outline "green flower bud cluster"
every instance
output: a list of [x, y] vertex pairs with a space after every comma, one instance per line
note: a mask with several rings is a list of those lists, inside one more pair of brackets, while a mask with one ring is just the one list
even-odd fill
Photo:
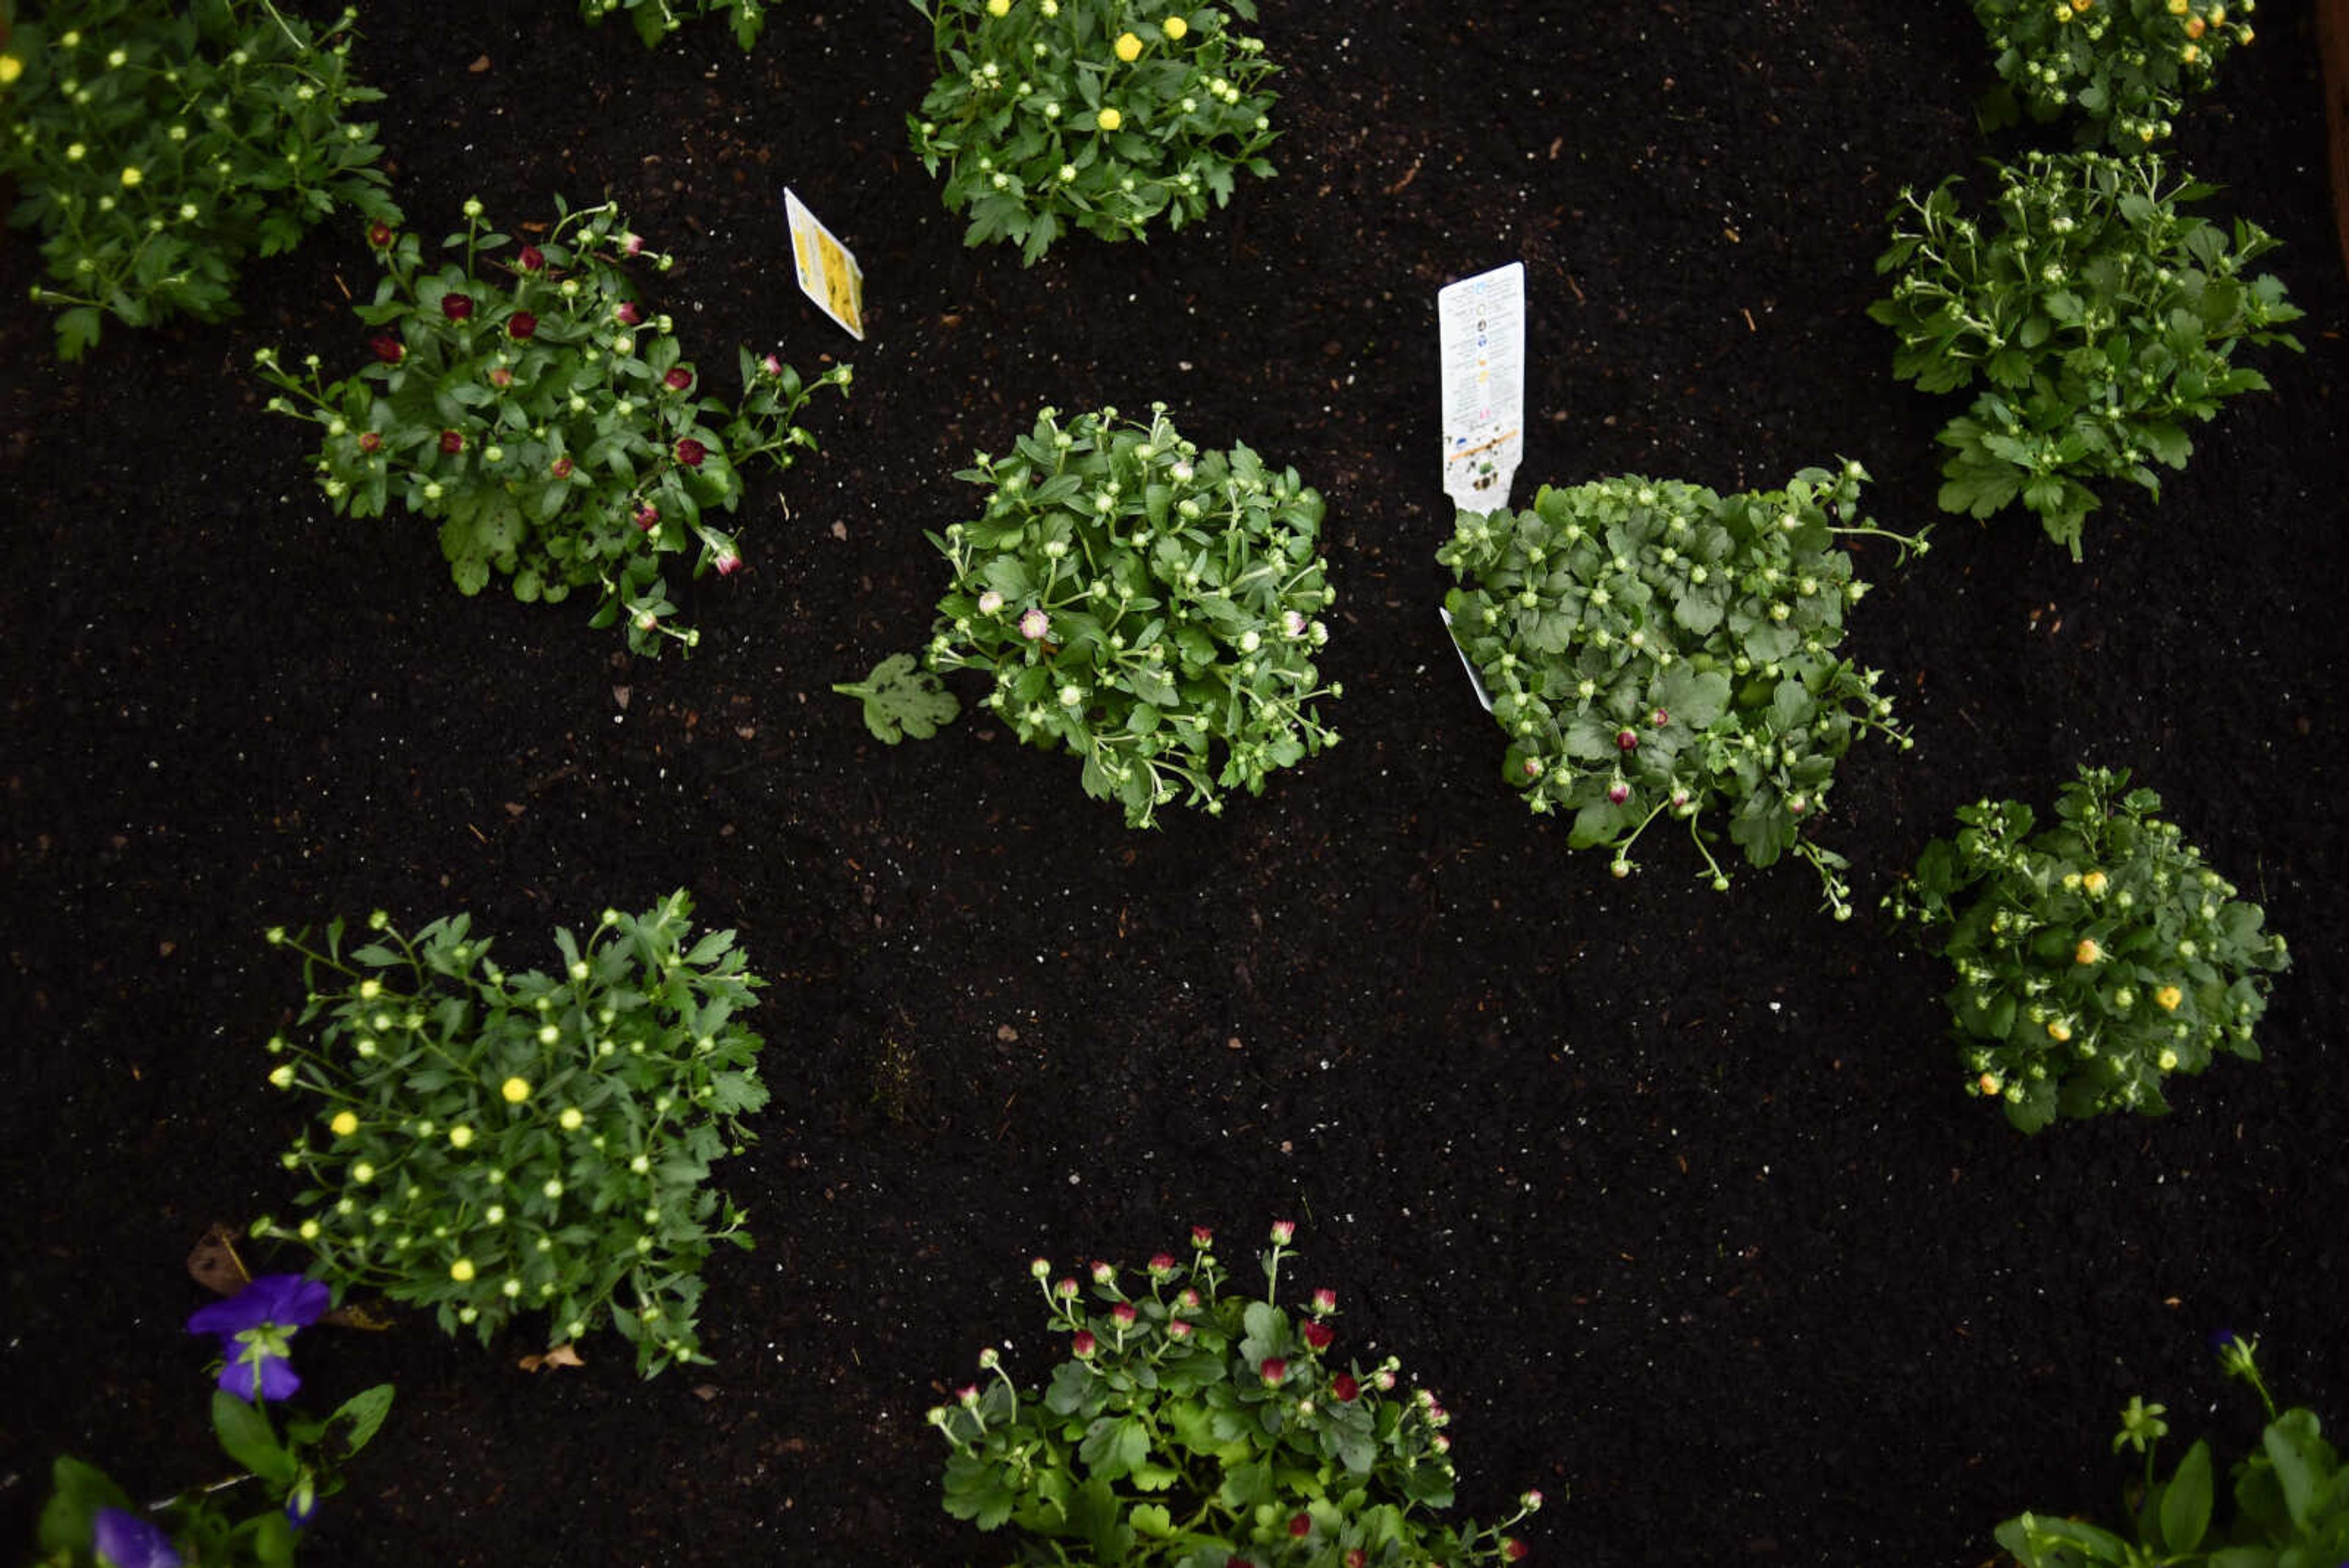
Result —
[[2125, 151], [2136, 151], [2170, 135], [2187, 95], [2209, 88], [2216, 68], [2233, 47], [2251, 43], [2256, 0], [1973, 0], [2002, 85], [1984, 106], [1984, 126], [1994, 129], [2014, 122], [2024, 112], [2042, 123], [2078, 111], [2077, 141], [2083, 148], [2104, 142]]

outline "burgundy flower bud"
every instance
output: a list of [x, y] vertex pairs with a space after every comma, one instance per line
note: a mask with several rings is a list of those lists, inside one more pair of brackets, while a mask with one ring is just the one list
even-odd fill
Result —
[[664, 385], [671, 390], [683, 391], [689, 388], [693, 381], [692, 371], [682, 366], [677, 366], [667, 371], [663, 378]]
[[1119, 1303], [1112, 1307], [1111, 1314], [1113, 1321], [1120, 1328], [1132, 1328], [1137, 1321], [1137, 1310], [1129, 1303]]
[[1073, 1277], [1064, 1277], [1055, 1282], [1053, 1289], [1054, 1295], [1061, 1300], [1074, 1300], [1079, 1293], [1078, 1283]]
[[405, 353], [404, 345], [395, 337], [387, 334], [378, 336], [370, 339], [370, 345], [379, 360], [388, 364], [398, 364], [404, 358]]
[[1170, 1277], [1177, 1269], [1176, 1260], [1170, 1254], [1160, 1251], [1150, 1260], [1148, 1266], [1149, 1272], [1155, 1278]]
[[365, 453], [372, 454], [380, 451], [383, 443], [381, 434], [373, 431], [367, 431], [359, 436], [357, 444], [360, 451]]
[[1516, 1537], [1504, 1538], [1502, 1544], [1502, 1552], [1505, 1560], [1511, 1562], [1522, 1561], [1529, 1555], [1529, 1549], [1524, 1542]]
[[1628, 801], [1630, 794], [1630, 786], [1625, 783], [1619, 781], [1610, 785], [1607, 792], [1607, 798], [1610, 803], [1619, 805]]
[[567, 479], [574, 471], [574, 463], [572, 459], [566, 455], [556, 458], [551, 466], [552, 475], [557, 479]]
[[620, 243], [623, 253], [632, 258], [641, 254], [645, 248], [645, 242], [642, 237], [633, 233], [626, 233], [621, 237]]
[[1322, 1315], [1335, 1311], [1337, 1300], [1334, 1290], [1326, 1287], [1314, 1290], [1310, 1301], [1310, 1309], [1316, 1315]]
[[1340, 1373], [1332, 1379], [1330, 1387], [1331, 1397], [1342, 1403], [1350, 1403], [1358, 1398], [1361, 1389], [1358, 1380], [1350, 1375]]
[[1311, 1522], [1309, 1515], [1304, 1512], [1299, 1512], [1293, 1516], [1288, 1524], [1288, 1532], [1294, 1538], [1302, 1539], [1310, 1533]]
[[1071, 1347], [1073, 1355], [1080, 1359], [1089, 1359], [1095, 1354], [1097, 1347], [1096, 1338], [1090, 1331], [1079, 1330], [1071, 1337]]
[[770, 353], [764, 356], [761, 363], [763, 370], [771, 376], [781, 376], [784, 367], [777, 355]]
[[516, 260], [519, 269], [527, 272], [537, 272], [544, 268], [545, 259], [542, 252], [533, 245], [524, 245], [518, 254]]
[[1090, 1276], [1094, 1283], [1105, 1285], [1113, 1282], [1115, 1275], [1115, 1270], [1105, 1262], [1095, 1260], [1090, 1266]]
[[474, 302], [469, 296], [452, 292], [443, 296], [441, 306], [444, 316], [452, 322], [461, 322], [471, 317], [474, 310]]
[[1324, 1324], [1317, 1322], [1309, 1322], [1300, 1328], [1301, 1336], [1309, 1347], [1317, 1353], [1327, 1349], [1334, 1338], [1333, 1331]]
[[462, 452], [465, 443], [462, 434], [453, 430], [444, 430], [440, 436], [439, 443], [440, 449], [444, 454], [453, 455]]
[[502, 389], [512, 385], [513, 378], [511, 370], [503, 367], [493, 367], [488, 373], [488, 379], [492, 384]]
[[1639, 738], [1634, 731], [1628, 728], [1618, 731], [1615, 740], [1619, 751], [1627, 753], [1636, 750], [1640, 742]]
[[1293, 1237], [1295, 1227], [1293, 1221], [1283, 1220], [1273, 1222], [1270, 1228], [1270, 1239], [1276, 1245], [1286, 1246]]
[[1178, 1303], [1187, 1309], [1195, 1310], [1201, 1305], [1201, 1299], [1197, 1291], [1194, 1288], [1185, 1288], [1177, 1297]]
[[720, 576], [731, 576], [743, 566], [742, 559], [736, 551], [730, 549], [719, 552], [713, 559], [713, 566]]
[[367, 232], [367, 240], [370, 245], [378, 249], [388, 249], [395, 241], [396, 232], [388, 223], [378, 221], [369, 225]]
[[1192, 1245], [1196, 1249], [1204, 1250], [1212, 1244], [1213, 1237], [1212, 1230], [1204, 1226], [1193, 1226], [1191, 1233]]
[[689, 437], [678, 439], [675, 446], [675, 453], [677, 460], [687, 467], [698, 468], [707, 457], [707, 448], [698, 440]]
[[1381, 1391], [1392, 1391], [1397, 1383], [1392, 1372], [1381, 1369], [1373, 1375], [1375, 1386]]
[[1367, 1553], [1363, 1549], [1355, 1548], [1348, 1550], [1343, 1560], [1344, 1568], [1367, 1568], [1368, 1563]]
[[648, 502], [639, 505], [634, 515], [634, 521], [641, 531], [649, 532], [657, 525], [660, 514], [657, 506]]
[[1451, 1439], [1445, 1434], [1438, 1433], [1431, 1440], [1431, 1447], [1438, 1455], [1448, 1455], [1451, 1445]]
[[980, 1402], [980, 1394], [977, 1385], [968, 1385], [956, 1391], [956, 1397], [958, 1403], [967, 1407], [974, 1407]]
[[616, 317], [622, 324], [632, 327], [641, 324], [643, 317], [642, 308], [634, 301], [623, 301], [616, 308]]
[[1288, 1372], [1288, 1363], [1282, 1358], [1273, 1357], [1263, 1360], [1258, 1368], [1260, 1377], [1268, 1386], [1278, 1386], [1285, 1381]]
[[1665, 709], [1659, 707], [1654, 709], [1651, 716], [1651, 726], [1659, 728], [1664, 727], [1670, 721], [1670, 715]]
[[525, 311], [516, 311], [509, 317], [506, 329], [509, 337], [517, 341], [525, 341], [533, 337], [538, 327], [538, 318], [532, 313]]
[[1193, 1332], [1193, 1324], [1182, 1319], [1170, 1319], [1165, 1331], [1169, 1338], [1180, 1341], [1187, 1339]]

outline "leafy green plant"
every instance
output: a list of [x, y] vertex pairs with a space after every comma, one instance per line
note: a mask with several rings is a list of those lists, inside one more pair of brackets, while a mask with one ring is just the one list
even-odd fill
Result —
[[2212, 1449], [2207, 1439], [2198, 1439], [2166, 1480], [2157, 1475], [2156, 1445], [2168, 1431], [2165, 1407], [2131, 1398], [2112, 1448], [2132, 1447], [2144, 1457], [2143, 1479], [2127, 1496], [2129, 1534], [2075, 1519], [2054, 1518], [2026, 1511], [1997, 1526], [1995, 1538], [2025, 1568], [2085, 1568], [2100, 1563], [2129, 1568], [2329, 1568], [2349, 1557], [2349, 1473], [2313, 1411], [2300, 1407], [2279, 1413], [2255, 1364], [2257, 1342], [2221, 1333], [2218, 1337], [2220, 1366], [2257, 1391], [2268, 1416], [2260, 1449], [2231, 1465], [2233, 1511], [2228, 1518], [2216, 1513]]
[[1516, 1513], [1495, 1527], [1454, 1526], [1432, 1517], [1452, 1506], [1455, 1480], [1446, 1413], [1430, 1392], [1400, 1388], [1394, 1357], [1371, 1369], [1334, 1363], [1336, 1293], [1318, 1289], [1299, 1318], [1277, 1304], [1279, 1271], [1295, 1228], [1285, 1220], [1272, 1225], [1262, 1299], [1228, 1293], [1206, 1229], [1194, 1229], [1189, 1259], [1159, 1253], [1127, 1290], [1112, 1265], [1091, 1264], [1092, 1304], [1074, 1276], [1053, 1281], [1048, 1260], [1030, 1265], [1069, 1350], [1042, 1393], [1019, 1386], [991, 1346], [978, 1357], [987, 1379], [927, 1414], [952, 1449], [945, 1470], [945, 1508], [988, 1532], [1009, 1526], [1020, 1539], [1019, 1563], [1121, 1568], [1257, 1568], [1518, 1561], [1527, 1548], [1506, 1532], [1542, 1505], [1539, 1491], [1525, 1492]]
[[959, 702], [933, 672], [917, 670], [914, 655], [900, 652], [884, 659], [862, 683], [835, 683], [832, 689], [835, 693], [863, 698], [864, 722], [875, 737], [893, 746], [907, 735], [925, 740], [959, 714]]
[[[1258, 39], [1231, 31], [1223, 8], [1138, 0], [912, 0], [932, 26], [939, 76], [909, 124], [914, 149], [934, 176], [946, 164], [945, 202], [949, 211], [970, 213], [968, 244], [1006, 240], [1021, 245], [1023, 264], [1032, 264], [1071, 227], [1109, 241], [1140, 238], [1159, 220], [1176, 230], [1230, 201], [1238, 171], [1268, 176], [1273, 94], [1264, 86], [1276, 70]], [[1225, 0], [1233, 16], [1253, 22], [1254, 0]]]
[[1313, 657], [1329, 635], [1317, 615], [1336, 599], [1317, 546], [1325, 504], [1292, 469], [1276, 472], [1246, 445], [1208, 452], [1181, 436], [1159, 404], [1148, 423], [1121, 421], [1113, 407], [1081, 415], [1063, 427], [1050, 407], [1002, 458], [982, 453], [958, 477], [988, 491], [982, 514], [929, 536], [953, 566], [926, 659], [932, 670], [988, 670], [995, 683], [984, 701], [1022, 742], [1081, 756], [1086, 793], [1123, 803], [1128, 826], [1153, 826], [1157, 808], [1177, 796], [1220, 815], [1225, 788], [1261, 794], [1268, 774], [1338, 742], [1311, 703], [1342, 688], [1321, 684]]
[[31, 289], [33, 301], [55, 307], [57, 353], [73, 361], [99, 339], [105, 316], [141, 327], [181, 314], [209, 322], [233, 315], [239, 266], [247, 256], [291, 250], [307, 227], [343, 206], [384, 223], [399, 215], [385, 191], [374, 127], [347, 118], [356, 107], [382, 98], [349, 76], [352, 9], [322, 32], [266, 0], [85, 0], [16, 26], [0, 65], [0, 176], [22, 192], [9, 223], [40, 231], [48, 282]]
[[691, 19], [714, 16], [728, 16], [737, 45], [746, 53], [752, 47], [764, 26], [767, 0], [578, 0], [581, 16], [595, 25], [624, 10], [647, 47], [654, 47]]
[[[330, 1292], [320, 1282], [288, 1274], [250, 1280], [237, 1295], [200, 1309], [189, 1321], [190, 1333], [221, 1334], [225, 1360], [211, 1403], [214, 1437], [239, 1473], [140, 1509], [108, 1473], [80, 1459], [61, 1456], [52, 1466], [52, 1492], [37, 1521], [38, 1568], [179, 1568], [183, 1562], [212, 1568], [284, 1568], [294, 1562], [301, 1533], [324, 1499], [343, 1490], [340, 1467], [371, 1440], [389, 1410], [394, 1390], [385, 1383], [351, 1397], [323, 1419], [282, 1404], [301, 1385], [285, 1355], [292, 1337], [326, 1311]], [[258, 1490], [264, 1498], [256, 1511], [233, 1510], [231, 1501]]]
[[1824, 808], [1837, 763], [1861, 732], [1877, 729], [1909, 748], [1871, 672], [1838, 658], [1846, 606], [1866, 593], [1837, 539], [1876, 535], [1922, 554], [1926, 542], [1885, 533], [1858, 514], [1864, 469], [1848, 462], [1835, 472], [1806, 468], [1782, 491], [1723, 496], [1693, 483], [1619, 476], [1565, 490], [1544, 486], [1527, 510], [1460, 514], [1454, 537], [1437, 555], [1462, 584], [1446, 596], [1454, 635], [1492, 695], [1492, 713], [1509, 738], [1502, 772], [1535, 813], [1570, 812], [1573, 847], [1609, 846], [1614, 876], [1630, 875], [1631, 846], [1660, 815], [1684, 821], [1716, 890], [1730, 881], [1708, 846], [1707, 812], [1726, 811], [1731, 838], [1758, 867], [1792, 850], [1816, 867], [1837, 919], [1849, 914], [1842, 858], [1801, 834]]
[[2278, 243], [2256, 226], [2238, 220], [2232, 236], [2183, 210], [2212, 189], [2168, 171], [2150, 153], [2122, 159], [2087, 152], [2068, 155], [2030, 154], [2024, 166], [1998, 165], [1995, 233], [1961, 214], [1952, 176], [1922, 198], [1905, 189], [1891, 216], [1894, 242], [1876, 264], [1878, 274], [1899, 273], [1891, 296], [1870, 306], [1869, 315], [1899, 335], [1894, 373], [1930, 392], [1959, 391], [1986, 381], [1967, 414], [1952, 420], [1938, 439], [1952, 450], [1938, 500], [1944, 509], [1984, 518], [2019, 500], [2078, 560], [2084, 517], [2098, 504], [2086, 481], [2124, 477], [2159, 495], [2156, 462], [2180, 470], [2192, 452], [2186, 421], [2213, 418], [2228, 397], [2270, 387], [2260, 372], [2230, 362], [2239, 341], [2302, 348], [2278, 327], [2300, 317], [2275, 276], [2247, 270]]
[[585, 944], [558, 929], [559, 972], [507, 973], [462, 916], [437, 920], [408, 939], [379, 912], [367, 922], [374, 937], [345, 959], [341, 920], [328, 926], [323, 950], [275, 929], [270, 940], [303, 955], [307, 995], [300, 1023], [320, 1023], [316, 1044], [274, 1037], [272, 1084], [318, 1097], [317, 1124], [283, 1158], [313, 1183], [295, 1200], [308, 1214], [294, 1225], [257, 1220], [252, 1231], [306, 1245], [326, 1280], [432, 1310], [443, 1333], [472, 1328], [485, 1343], [519, 1311], [549, 1312], [548, 1345], [573, 1343], [606, 1317], [636, 1346], [638, 1371], [649, 1377], [675, 1362], [705, 1362], [694, 1330], [701, 1267], [714, 1241], [749, 1248], [740, 1211], [705, 1185], [713, 1161], [751, 1139], [739, 1118], [767, 1102], [754, 1063], [761, 1040], [740, 1021], [762, 982], [747, 973], [731, 929], [713, 932], [688, 946], [690, 901], [681, 890], [639, 917], [607, 909]]
[[2204, 864], [2176, 826], [2153, 817], [2161, 802], [2152, 790], [2124, 791], [2128, 774], [2085, 767], [2058, 792], [2055, 823], [2035, 832], [2032, 809], [2013, 800], [1961, 807], [1956, 838], [1930, 843], [1913, 873], [1885, 898], [1893, 920], [1913, 926], [1952, 962], [1958, 981], [1945, 997], [1971, 1094], [1998, 1100], [2014, 1127], [2033, 1133], [2060, 1116], [2083, 1118], [2126, 1107], [2151, 1116], [2168, 1109], [2162, 1085], [2173, 1074], [2200, 1074], [2220, 1052], [2258, 1061], [2252, 1029], [2265, 1011], [2269, 973], [2289, 967], [2282, 938], [2261, 933], [2264, 912]]
[[520, 600], [557, 602], [581, 587], [599, 594], [594, 626], [624, 622], [631, 649], [656, 655], [668, 639], [693, 647], [699, 634], [675, 625], [663, 557], [694, 551], [692, 573], [732, 574], [744, 561], [736, 539], [715, 514], [736, 511], [744, 494], [743, 469], [759, 460], [784, 471], [816, 441], [796, 420], [817, 388], [848, 390], [852, 371], [843, 364], [808, 383], [776, 356], [739, 350], [740, 401], [710, 397], [664, 316], [649, 316], [636, 296], [624, 265], [646, 249], [612, 203], [574, 212], [563, 205], [541, 239], [521, 244], [485, 227], [480, 202], [465, 202], [465, 229], [442, 242], [456, 256], [427, 271], [418, 238], [378, 223], [368, 237], [388, 275], [357, 316], [372, 328], [375, 364], [327, 385], [313, 355], [298, 378], [268, 348], [257, 357], [262, 376], [280, 389], [270, 408], [324, 428], [314, 466], [338, 513], [379, 517], [392, 502], [440, 523], [439, 542], [460, 591], [476, 595], [497, 572]]
[[1974, 0], [1974, 11], [1985, 29], [2002, 84], [1984, 105], [1984, 120], [1992, 127], [2013, 122], [2023, 110], [2044, 123], [2075, 109], [2080, 112], [2079, 140], [2085, 146], [2102, 140], [2131, 151], [2168, 135], [2187, 93], [2208, 88], [2216, 67], [2233, 47], [2251, 43], [2253, 0]]

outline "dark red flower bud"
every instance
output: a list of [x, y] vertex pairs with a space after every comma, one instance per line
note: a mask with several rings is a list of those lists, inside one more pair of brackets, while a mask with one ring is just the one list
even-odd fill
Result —
[[1322, 1323], [1307, 1323], [1299, 1328], [1301, 1336], [1309, 1347], [1317, 1352], [1326, 1350], [1334, 1339], [1334, 1332]]
[[678, 462], [690, 468], [698, 468], [706, 459], [707, 450], [703, 443], [690, 437], [678, 439], [675, 446], [675, 454]]
[[1511, 1562], [1522, 1561], [1529, 1555], [1529, 1549], [1523, 1541], [1512, 1537], [1505, 1539], [1502, 1544], [1502, 1552], [1506, 1560]]
[[1607, 799], [1613, 804], [1621, 805], [1628, 801], [1631, 792], [1627, 783], [1618, 782], [1609, 786], [1607, 792]]
[[1081, 1359], [1090, 1358], [1095, 1354], [1097, 1346], [1096, 1337], [1089, 1331], [1079, 1330], [1072, 1335], [1071, 1347], [1073, 1355]]
[[493, 367], [487, 374], [487, 378], [492, 385], [502, 389], [512, 385], [513, 378], [511, 370], [503, 367]]
[[1122, 1328], [1132, 1327], [1137, 1320], [1137, 1312], [1134, 1306], [1128, 1303], [1118, 1303], [1112, 1309], [1112, 1319]]
[[1295, 1538], [1303, 1538], [1310, 1533], [1311, 1522], [1309, 1515], [1304, 1512], [1299, 1512], [1293, 1516], [1288, 1524], [1288, 1533]]
[[641, 323], [643, 319], [643, 311], [634, 301], [624, 301], [616, 307], [616, 314], [617, 318], [622, 324], [633, 327]]
[[389, 248], [395, 241], [396, 232], [389, 223], [378, 221], [370, 224], [367, 233], [368, 244], [378, 250]]
[[552, 474], [558, 479], [567, 479], [574, 471], [574, 463], [572, 459], [566, 455], [556, 458], [551, 466]]
[[634, 521], [641, 531], [649, 532], [655, 528], [659, 522], [660, 514], [656, 505], [648, 502], [640, 504], [634, 515]]
[[378, 336], [370, 339], [370, 345], [379, 360], [388, 364], [398, 364], [404, 358], [404, 345], [395, 337], [387, 334]]
[[1288, 1364], [1284, 1359], [1274, 1357], [1264, 1360], [1258, 1367], [1260, 1377], [1268, 1386], [1278, 1386], [1285, 1380], [1288, 1371]]
[[1192, 1244], [1196, 1248], [1205, 1249], [1212, 1244], [1213, 1233], [1211, 1229], [1204, 1226], [1194, 1226], [1191, 1232]]
[[663, 378], [664, 385], [673, 391], [686, 391], [693, 383], [693, 372], [682, 366], [677, 366], [667, 371]]
[[1316, 1315], [1328, 1314], [1336, 1311], [1337, 1300], [1334, 1290], [1326, 1287], [1315, 1289], [1310, 1299], [1310, 1309]]
[[358, 439], [358, 448], [363, 452], [371, 454], [379, 451], [383, 443], [381, 435], [373, 430], [361, 433]]
[[1187, 1339], [1193, 1332], [1193, 1324], [1182, 1319], [1170, 1319], [1166, 1331], [1169, 1337], [1179, 1341]]
[[1154, 1276], [1170, 1275], [1177, 1270], [1177, 1262], [1171, 1254], [1161, 1252], [1151, 1258], [1148, 1266], [1149, 1272]]
[[538, 319], [533, 314], [524, 311], [516, 311], [509, 318], [506, 330], [510, 337], [518, 341], [527, 340], [533, 337], [538, 326]]
[[1368, 1561], [1367, 1552], [1361, 1548], [1350, 1549], [1344, 1558], [1344, 1568], [1367, 1568]]
[[464, 437], [459, 432], [452, 430], [445, 430], [440, 435], [439, 442], [440, 450], [446, 454], [454, 455], [461, 452], [464, 449]]
[[535, 272], [542, 270], [546, 263], [542, 252], [534, 245], [525, 245], [517, 254], [517, 265], [522, 271]]
[[474, 303], [471, 297], [462, 294], [452, 292], [444, 296], [441, 307], [445, 317], [453, 322], [461, 322], [467, 319], [473, 314]]
[[1330, 1391], [1333, 1397], [1341, 1403], [1352, 1403], [1359, 1396], [1361, 1391], [1359, 1383], [1351, 1375], [1339, 1374], [1332, 1379]]
[[1615, 739], [1619, 751], [1628, 753], [1636, 750], [1640, 742], [1639, 738], [1634, 731], [1628, 728], [1619, 731]]
[[1670, 715], [1665, 709], [1659, 707], [1651, 712], [1651, 722], [1653, 727], [1662, 728], [1670, 722]]

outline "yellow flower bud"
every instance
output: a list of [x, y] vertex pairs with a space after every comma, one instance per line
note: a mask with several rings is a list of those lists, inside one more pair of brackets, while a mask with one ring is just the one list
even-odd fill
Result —
[[2108, 880], [2105, 873], [2100, 870], [2092, 870], [2083, 877], [2082, 886], [2091, 895], [2102, 895], [2108, 884]]
[[576, 1106], [564, 1108], [560, 1114], [558, 1120], [561, 1127], [567, 1131], [578, 1129], [584, 1124], [584, 1115]]
[[1137, 36], [1130, 31], [1118, 36], [1113, 47], [1117, 58], [1123, 62], [1131, 63], [1137, 59], [1142, 50], [1142, 44]]
[[2002, 1086], [1999, 1079], [1992, 1074], [1985, 1072], [1977, 1079], [1977, 1088], [1983, 1096], [1994, 1096], [1999, 1094]]
[[450, 1263], [449, 1272], [451, 1279], [460, 1283], [471, 1281], [475, 1276], [475, 1266], [470, 1259], [461, 1257]]
[[520, 1104], [528, 1098], [531, 1092], [531, 1086], [528, 1081], [519, 1076], [511, 1076], [501, 1085], [501, 1096], [509, 1104]]
[[2176, 985], [2167, 985], [2158, 989], [2154, 995], [2157, 1004], [2166, 1011], [2175, 1011], [2182, 1000], [2182, 992]]
[[1171, 40], [1179, 40], [1186, 35], [1188, 30], [1187, 21], [1182, 16], [1169, 16], [1162, 24], [1164, 34]]
[[140, 170], [134, 166], [126, 166], [121, 171], [119, 176], [120, 183], [127, 188], [135, 188], [142, 182], [143, 175]]
[[991, 16], [1001, 17], [1007, 15], [1010, 7], [1010, 0], [988, 0], [987, 9]]
[[448, 1135], [448, 1140], [452, 1147], [460, 1149], [467, 1147], [473, 1139], [474, 1134], [470, 1126], [460, 1124], [450, 1128]]
[[2084, 939], [2076, 946], [2075, 951], [2075, 962], [2080, 965], [2095, 964], [2105, 956], [2099, 945], [2094, 939]]
[[2046, 1033], [2051, 1038], [2059, 1043], [2068, 1042], [2072, 1036], [2072, 1031], [2068, 1023], [2059, 1019], [2050, 1022], [2046, 1026]]
[[336, 1114], [330, 1123], [331, 1129], [336, 1136], [347, 1137], [357, 1131], [358, 1120], [354, 1113], [347, 1109]]
[[21, 60], [13, 55], [0, 55], [0, 86], [11, 85], [22, 76], [24, 67]]
[[1122, 122], [1122, 115], [1119, 110], [1113, 108], [1103, 108], [1098, 111], [1097, 121], [1100, 129], [1104, 131], [1114, 131], [1121, 128]]

